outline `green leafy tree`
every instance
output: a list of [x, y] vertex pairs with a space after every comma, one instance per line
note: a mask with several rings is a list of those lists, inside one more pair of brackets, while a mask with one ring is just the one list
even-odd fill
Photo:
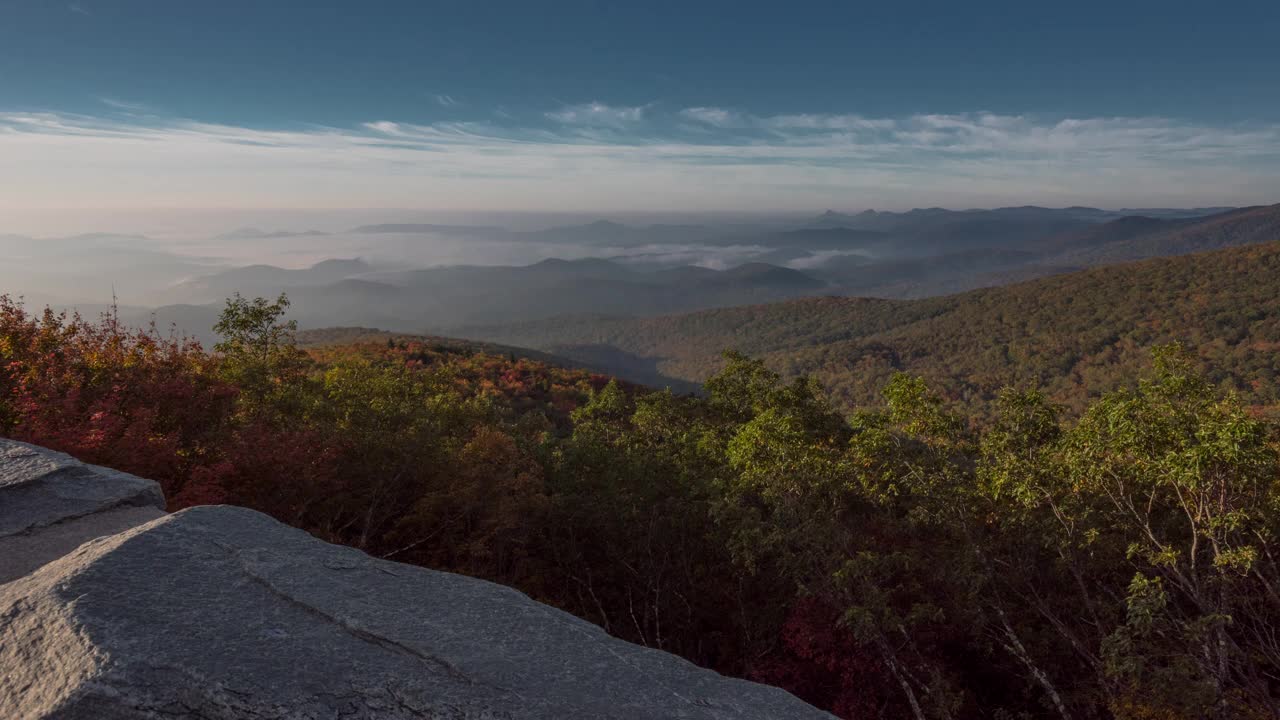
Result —
[[307, 363], [305, 354], [298, 350], [295, 343], [296, 321], [284, 319], [290, 304], [283, 292], [274, 302], [263, 298], [246, 299], [237, 293], [227, 301], [214, 330], [222, 339], [213, 347], [222, 357], [221, 369], [224, 376], [242, 389], [243, 397], [251, 407], [259, 409], [269, 401], [283, 399], [291, 385], [303, 376]]
[[[1125, 620], [1103, 645], [1106, 672], [1141, 702], [1159, 706], [1188, 717], [1239, 717], [1243, 708], [1260, 708], [1279, 716], [1280, 709], [1263, 668], [1280, 668], [1276, 642], [1280, 570], [1274, 563], [1277, 489], [1280, 461], [1266, 425], [1251, 417], [1234, 395], [1220, 396], [1181, 349], [1173, 345], [1156, 351], [1154, 377], [1141, 383], [1136, 391], [1116, 391], [1094, 404], [1064, 441], [1064, 458], [1074, 488], [1097, 499], [1089, 524], [1098, 537], [1124, 544], [1126, 560], [1135, 570], [1126, 592]], [[1177, 691], [1146, 696], [1162, 685]]]
[[979, 478], [992, 515], [991, 529], [979, 547], [992, 562], [990, 590], [1016, 628], [1044, 627], [1019, 649], [1024, 667], [1056, 688], [1072, 688], [1059, 695], [1068, 711], [1085, 717], [1104, 711], [1120, 718], [1272, 717], [1279, 711], [1269, 673], [1280, 666], [1276, 643], [1277, 567], [1269, 560], [1274, 551], [1276, 486], [1280, 471], [1272, 433], [1230, 394], [1222, 397], [1181, 349], [1171, 345], [1156, 350], [1154, 374], [1134, 389], [1110, 392], [1090, 407], [1074, 427], [1062, 429], [1055, 409], [1036, 393], [1003, 393], [1001, 417], [984, 437]]

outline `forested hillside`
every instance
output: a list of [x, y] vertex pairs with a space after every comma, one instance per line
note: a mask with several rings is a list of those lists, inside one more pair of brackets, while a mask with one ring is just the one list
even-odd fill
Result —
[[1231, 210], [1202, 218], [1155, 219], [1141, 216], [1128, 217], [1060, 238], [1054, 243], [1062, 252], [1054, 257], [1054, 262], [1097, 265], [1162, 256], [1172, 256], [1273, 241], [1280, 235], [1280, 206], [1272, 205]]
[[330, 327], [319, 329], [296, 331], [295, 338], [297, 345], [314, 356], [330, 353], [342, 354], [351, 349], [385, 345], [389, 347], [413, 345], [441, 353], [463, 356], [485, 355], [506, 357], [513, 363], [519, 358], [537, 361], [559, 367], [569, 367], [573, 365], [570, 361], [542, 352], [525, 348], [439, 336], [409, 335], [372, 328], [360, 327]]
[[[1000, 391], [988, 423], [951, 413], [926, 381], [902, 373], [888, 378], [874, 407], [847, 418], [811, 380], [786, 381], [754, 360], [735, 355], [706, 384], [706, 396], [676, 396], [465, 345], [380, 337], [303, 353], [283, 319], [286, 302], [235, 298], [221, 313], [217, 351], [124, 328], [113, 315], [93, 323], [0, 301], [0, 433], [160, 481], [172, 507], [224, 502], [254, 507], [321, 537], [385, 558], [475, 575], [513, 586], [588, 619], [619, 637], [672, 652], [724, 672], [776, 684], [845, 718], [1263, 719], [1280, 713], [1277, 631], [1280, 434], [1195, 370], [1205, 357], [1223, 357], [1212, 340], [1196, 359], [1173, 347], [1138, 352], [1108, 378], [1129, 388], [1105, 394], [1071, 419], [1043, 395], [1030, 389]], [[944, 315], [927, 305], [828, 300], [782, 316], [798, 324], [762, 324], [761, 342], [791, 347], [805, 337], [842, 338], [838, 313], [857, 307], [863, 328], [887, 333], [915, 311], [914, 323], [938, 322]], [[1241, 263], [1268, 263], [1275, 247], [1229, 256]], [[1148, 291], [1173, 264], [1153, 264]], [[1192, 307], [1206, 293], [1194, 284]]]
[[623, 373], [639, 359], [653, 362], [660, 373], [684, 380], [704, 380], [723, 365], [720, 352], [728, 346], [759, 358], [786, 376], [813, 375], [840, 406], [850, 409], [874, 405], [885, 382], [897, 371], [923, 376], [947, 398], [972, 406], [984, 416], [1003, 385], [1036, 386], [1077, 414], [1091, 396], [1132, 384], [1152, 345], [1178, 341], [1193, 349], [1198, 363], [1216, 386], [1240, 392], [1246, 403], [1260, 410], [1274, 410], [1280, 403], [1280, 242], [1106, 267], [946, 297], [907, 301], [828, 297], [644, 319], [579, 318], [575, 320], [467, 329], [466, 336], [542, 348], [566, 358], [589, 357], [596, 366], [606, 366], [611, 352], [628, 358], [612, 367]]
[[[479, 341], [429, 335], [413, 335], [359, 327], [332, 327], [320, 329], [297, 331], [296, 338], [298, 345], [315, 359], [346, 357], [353, 352], [364, 354], [373, 348], [381, 352], [381, 347], [411, 347], [447, 356], [462, 357], [484, 356], [502, 358], [513, 364], [520, 360], [529, 361], [548, 366], [549, 371], [556, 369], [579, 370], [594, 374], [603, 373], [602, 366], [582, 354], [572, 360], [526, 348]], [[654, 363], [637, 359], [629, 365], [626, 375], [633, 382], [656, 387], [669, 387], [676, 392], [685, 393], [697, 392], [699, 383], [666, 377], [654, 370]], [[610, 353], [605, 360], [616, 364], [621, 359], [617, 353]]]

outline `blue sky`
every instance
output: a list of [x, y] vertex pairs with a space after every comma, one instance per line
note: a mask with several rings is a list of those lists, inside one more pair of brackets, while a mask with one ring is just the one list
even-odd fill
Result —
[[1152, 205], [1275, 202], [1280, 195], [1280, 3], [1082, 2], [817, 3], [685, 2], [349, 2], [122, 0], [0, 0], [0, 207], [380, 207], [550, 209], [697, 209], [1043, 204]]

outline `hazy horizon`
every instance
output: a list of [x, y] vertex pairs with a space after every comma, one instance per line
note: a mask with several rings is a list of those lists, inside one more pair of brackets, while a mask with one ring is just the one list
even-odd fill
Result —
[[707, 210], [696, 211], [658, 210], [651, 211], [591, 209], [555, 211], [383, 208], [77, 208], [0, 210], [0, 235], [21, 235], [39, 239], [98, 234], [138, 236], [158, 240], [203, 240], [244, 230], [297, 233], [312, 231], [334, 235], [362, 225], [389, 224], [432, 224], [503, 228], [518, 231], [536, 231], [603, 221], [634, 226], [669, 224], [780, 226], [804, 222], [828, 212], [849, 216], [868, 211], [899, 214], [913, 210], [938, 208], [958, 212], [1023, 207], [1054, 209], [1088, 207], [1111, 212], [1239, 207], [1280, 203], [1280, 190], [1260, 203], [1212, 202], [1134, 206], [1115, 204], [1084, 205], [1076, 203], [1065, 205], [1046, 202], [1000, 203], [983, 206], [948, 206], [933, 202], [890, 206], [825, 205], [795, 209]]
[[[84, 212], [35, 215], [48, 235], [37, 237], [0, 231], [0, 252], [10, 261], [0, 268], [0, 291], [38, 305], [92, 310], [116, 302], [130, 310], [130, 323], [145, 323], [152, 307], [191, 307], [166, 321], [206, 338], [217, 306], [231, 294], [270, 296], [289, 291], [306, 326], [362, 325], [409, 331], [598, 311], [643, 315], [828, 294], [916, 298], [1069, 271], [1115, 256], [1138, 258], [1185, 252], [1176, 246], [1125, 246], [1139, 237], [1126, 225], [1113, 234], [1111, 224], [1135, 213], [1149, 216], [1134, 229], [1157, 234], [1242, 211], [1198, 204], [1191, 208], [1113, 208], [1018, 206], [865, 213], [842, 206], [804, 212], [541, 212], [429, 212], [409, 210], [189, 210]], [[1225, 243], [1248, 242], [1248, 231], [1232, 231]], [[534, 267], [547, 260], [592, 262], [578, 265]], [[1270, 218], [1278, 206], [1259, 208]]]

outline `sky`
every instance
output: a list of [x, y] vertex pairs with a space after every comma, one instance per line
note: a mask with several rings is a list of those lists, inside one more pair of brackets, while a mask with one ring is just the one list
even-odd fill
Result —
[[0, 0], [0, 217], [70, 208], [387, 208], [580, 212], [906, 209], [914, 206], [1085, 205], [1120, 207], [1262, 204], [1280, 200], [1280, 2], [1244, 2], [783, 2], [301, 2], [293, 0]]

